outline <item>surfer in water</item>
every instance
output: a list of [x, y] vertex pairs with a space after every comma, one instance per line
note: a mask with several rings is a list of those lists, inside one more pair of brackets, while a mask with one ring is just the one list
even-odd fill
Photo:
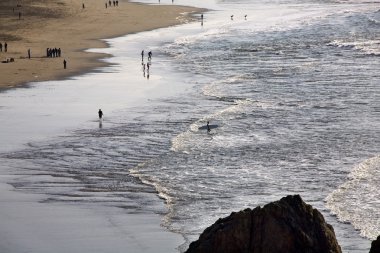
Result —
[[100, 108], [98, 112], [99, 120], [102, 120], [103, 114], [102, 110]]

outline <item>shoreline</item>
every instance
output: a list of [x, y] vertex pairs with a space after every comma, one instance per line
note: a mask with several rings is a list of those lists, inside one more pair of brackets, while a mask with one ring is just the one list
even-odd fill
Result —
[[[110, 44], [105, 40], [182, 24], [191, 21], [191, 14], [201, 11], [195, 7], [146, 5], [119, 0], [119, 7], [112, 7], [115, 14], [104, 20], [96, 15], [97, 11], [103, 11], [101, 3], [96, 7], [86, 6], [84, 11], [80, 14], [81, 2], [75, 3], [79, 10], [69, 8], [67, 17], [45, 18], [33, 24], [36, 19], [28, 20], [29, 29], [10, 30], [18, 36], [4, 35], [3, 20], [4, 16], [0, 15], [0, 41], [4, 45], [5, 37], [8, 44], [8, 53], [0, 52], [0, 61], [6, 56], [14, 56], [15, 62], [9, 63], [0, 63], [0, 94], [5, 98], [1, 116], [7, 120], [2, 126], [3, 133], [0, 137], [7, 144], [5, 150], [15, 151], [26, 142], [40, 140], [59, 134], [62, 129], [69, 129], [73, 122], [84, 121], [88, 124], [94, 125], [88, 115], [92, 115], [92, 108], [98, 108], [99, 103], [108, 112], [120, 107], [125, 100], [142, 99], [148, 95], [139, 93], [140, 83], [136, 84], [134, 79], [127, 85], [116, 82], [102, 83], [103, 89], [97, 89], [95, 82], [87, 83], [95, 86], [95, 90], [86, 85], [86, 77], [79, 77], [80, 81], [69, 81], [85, 73], [97, 72], [99, 68], [118, 64], [102, 60], [113, 56], [113, 53], [100, 53], [87, 50], [97, 48], [109, 48]], [[55, 202], [46, 202], [44, 193], [26, 192], [15, 188], [12, 183], [17, 182], [21, 174], [29, 181], [38, 181], [41, 174], [27, 173], [18, 167], [8, 166], [4, 163], [0, 168], [0, 202], [4, 203], [0, 213], [5, 219], [0, 219], [0, 251], [11, 252], [103, 252], [140, 252], [144, 253], [163, 252], [178, 252], [179, 247], [184, 243], [184, 235], [172, 231], [162, 225], [162, 214], [150, 211], [138, 212], [131, 210], [132, 214], [122, 208], [107, 206], [94, 206], [90, 204], [70, 204]], [[46, 58], [46, 47], [62, 48], [62, 57]], [[167, 208], [155, 192], [148, 199], [162, 208]], [[50, 3], [50, 0], [25, 0], [25, 2], [41, 2]], [[68, 62], [68, 68], [64, 71], [62, 62], [65, 58]], [[50, 81], [35, 88], [34, 82]], [[31, 60], [26, 57], [28, 48], [31, 48]], [[134, 17], [145, 14], [143, 19], [136, 21]], [[59, 0], [67, 4], [76, 0]], [[58, 80], [69, 80], [64, 86]], [[46, 176], [45, 179], [54, 181], [55, 177]], [[62, 30], [53, 30], [58, 23]], [[76, 27], [72, 24], [82, 24], [84, 19], [86, 24]], [[61, 112], [61, 117], [56, 113], [51, 113], [52, 110]], [[102, 20], [101, 25], [93, 21], [97, 19]], [[115, 24], [111, 28], [103, 29], [111, 24]], [[9, 0], [0, 3], [0, 14], [2, 5]], [[48, 22], [39, 28], [39, 23]], [[135, 57], [140, 58], [140, 50]], [[4, 94], [5, 89], [12, 91]], [[54, 92], [50, 93], [52, 84]], [[119, 102], [113, 105], [115, 99]], [[59, 1], [51, 0], [55, 4]]]
[[[14, 62], [4, 63], [0, 62], [0, 75], [2, 79], [0, 83], [0, 91], [25, 86], [31, 82], [62, 80], [85, 73], [93, 71], [98, 68], [112, 65], [102, 60], [111, 56], [103, 53], [88, 52], [87, 50], [93, 48], [108, 48], [106, 39], [114, 38], [130, 34], [183, 24], [192, 20], [191, 14], [201, 12], [199, 8], [171, 5], [149, 5], [138, 3], [132, 3], [125, 0], [120, 0], [118, 6], [106, 7], [103, 2], [87, 3], [83, 9], [82, 2], [72, 2], [72, 0], [63, 0], [63, 4], [56, 1], [34, 0], [25, 1], [29, 6], [16, 7], [16, 11], [11, 13], [11, 0], [2, 3], [4, 9], [9, 15], [1, 15], [0, 23], [9, 23], [10, 29], [0, 26], [0, 43], [2, 43], [3, 49], [0, 53], [0, 61], [13, 58]], [[62, 57], [47, 57], [46, 48], [62, 48]], [[36, 7], [36, 3], [49, 3], [43, 12]], [[21, 16], [21, 20], [17, 20], [17, 11], [23, 11], [27, 13]], [[5, 41], [8, 45], [8, 53], [4, 52]], [[63, 68], [63, 60], [67, 60], [67, 69]], [[28, 48], [31, 52], [31, 59], [28, 58]], [[137, 56], [141, 52], [136, 52]]]

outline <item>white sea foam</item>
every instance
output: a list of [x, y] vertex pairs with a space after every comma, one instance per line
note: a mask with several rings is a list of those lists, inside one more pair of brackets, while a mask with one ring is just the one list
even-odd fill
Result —
[[361, 235], [374, 240], [380, 233], [380, 192], [379, 188], [380, 182], [380, 154], [363, 162], [356, 166], [348, 176], [347, 181], [334, 191], [326, 198], [327, 206], [333, 213], [337, 215], [340, 220], [344, 222], [351, 222], [355, 228], [360, 230]]
[[335, 46], [344, 49], [352, 49], [361, 51], [369, 55], [380, 55], [380, 40], [359, 40], [351, 41], [335, 40], [327, 44], [330, 46]]

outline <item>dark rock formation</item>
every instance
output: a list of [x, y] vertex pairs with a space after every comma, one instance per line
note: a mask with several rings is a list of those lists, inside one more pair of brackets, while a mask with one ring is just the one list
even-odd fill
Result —
[[368, 253], [380, 253], [380, 235], [379, 235], [376, 240], [372, 242], [370, 252]]
[[186, 253], [341, 253], [341, 249], [336, 240], [335, 234], [332, 226], [326, 223], [321, 213], [304, 202], [298, 194], [294, 196], [288, 196], [278, 201], [270, 203], [262, 207], [258, 207], [252, 210], [248, 209], [232, 214], [226, 218], [220, 219], [213, 225], [205, 230], [197, 241], [191, 243]]

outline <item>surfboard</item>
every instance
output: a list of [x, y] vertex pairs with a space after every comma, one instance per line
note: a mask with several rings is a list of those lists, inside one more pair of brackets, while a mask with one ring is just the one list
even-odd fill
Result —
[[[207, 125], [205, 125], [198, 128], [200, 130], [207, 130], [207, 128], [208, 130]], [[209, 128], [212, 129], [216, 128], [219, 126], [217, 125], [213, 124], [215, 125], [209, 125]]]

